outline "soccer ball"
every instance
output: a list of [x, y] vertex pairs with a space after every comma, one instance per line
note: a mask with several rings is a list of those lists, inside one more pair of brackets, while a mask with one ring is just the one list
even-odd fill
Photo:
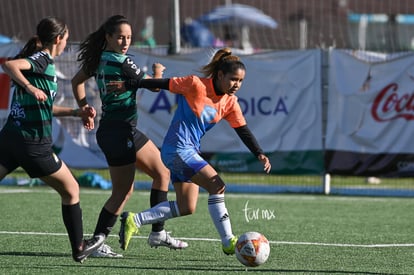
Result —
[[269, 242], [266, 237], [262, 234], [257, 232], [246, 232], [239, 237], [236, 246], [235, 253], [238, 260], [244, 265], [250, 267], [255, 267], [260, 265], [266, 262], [270, 254], [270, 247]]

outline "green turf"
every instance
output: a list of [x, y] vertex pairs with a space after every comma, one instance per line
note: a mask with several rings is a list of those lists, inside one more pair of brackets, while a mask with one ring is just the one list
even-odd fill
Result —
[[[201, 274], [247, 274], [251, 273], [278, 274], [414, 274], [414, 200], [405, 198], [384, 198], [299, 195], [259, 195], [227, 194], [226, 200], [235, 233], [240, 234], [247, 231], [258, 231], [264, 233], [271, 242], [271, 254], [267, 263], [256, 268], [245, 269], [233, 256], [225, 256], [221, 251], [218, 237], [207, 211], [207, 195], [201, 193], [197, 210], [194, 215], [167, 221], [166, 229], [172, 231], [172, 235], [184, 238], [189, 242], [189, 248], [181, 251], [171, 251], [165, 248], [151, 249], [145, 242], [151, 226], [141, 228], [141, 236], [132, 239], [127, 251], [120, 251], [117, 242], [118, 223], [106, 242], [125, 256], [120, 259], [102, 259], [90, 258], [83, 264], [76, 263], [71, 259], [69, 245], [61, 217], [60, 200], [57, 194], [48, 187], [2, 187], [0, 189], [0, 274]], [[82, 188], [81, 195], [85, 232], [89, 235], [94, 228], [99, 211], [110, 193], [99, 189]], [[149, 192], [136, 191], [124, 209], [133, 211], [146, 208], [149, 204]], [[171, 192], [170, 199], [175, 197]]]
[[[247, 185], [274, 185], [312, 187], [322, 187], [322, 176], [318, 175], [285, 175], [269, 174], [262, 173], [258, 174], [242, 173], [220, 173], [220, 175], [226, 183], [230, 184]], [[366, 184], [366, 177], [342, 176], [331, 176], [331, 187], [357, 189], [363, 188], [372, 189], [378, 188], [387, 189], [414, 189], [414, 178], [381, 178], [381, 184]], [[101, 175], [105, 180], [110, 180], [109, 172], [108, 169], [92, 169], [88, 170], [82, 169], [71, 169], [74, 175], [78, 178], [86, 172], [92, 172]], [[8, 178], [23, 179], [28, 180], [29, 178], [27, 174], [20, 168], [7, 176]], [[135, 181], [140, 182], [150, 182], [153, 180], [144, 173], [137, 171], [135, 175]]]

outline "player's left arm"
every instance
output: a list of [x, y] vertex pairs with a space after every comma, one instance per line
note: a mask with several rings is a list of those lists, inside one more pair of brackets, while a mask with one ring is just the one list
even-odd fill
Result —
[[89, 106], [82, 108], [72, 108], [63, 106], [59, 106], [53, 105], [53, 109], [52, 111], [54, 116], [59, 117], [65, 117], [69, 116], [78, 117], [82, 118], [83, 124], [84, 122], [84, 127], [88, 130], [92, 130], [94, 127], [94, 119], [96, 116], [96, 111], [93, 107]]
[[[1, 65], [4, 72], [9, 75], [14, 82], [15, 83], [20, 86], [28, 93], [34, 96], [38, 101], [42, 102], [46, 101], [48, 97], [44, 91], [32, 85], [23, 73], [22, 71], [27, 71], [32, 70], [32, 64], [25, 58], [18, 58], [20, 59], [15, 59], [7, 61]], [[40, 64], [45, 64], [41, 63], [37, 62]], [[40, 70], [44, 68], [38, 69]]]
[[147, 87], [143, 84], [143, 80], [154, 79], [161, 79], [165, 68], [161, 63], [154, 63], [152, 67], [153, 73], [153, 77], [145, 73], [128, 57], [122, 65], [122, 70], [125, 81], [112, 81], [107, 84], [107, 90], [110, 91], [123, 92], [126, 90], [136, 90], [141, 87], [146, 88], [154, 92], [157, 92], [161, 89], [158, 87]]
[[247, 125], [245, 125], [240, 127], [234, 128], [236, 132], [240, 138], [250, 151], [262, 162], [264, 166], [264, 170], [266, 173], [270, 173], [271, 168], [271, 164], [269, 159], [264, 153], [257, 141], [257, 140], [253, 134], [250, 130]]
[[127, 90], [136, 90], [139, 88], [145, 88], [150, 90], [154, 92], [158, 92], [162, 89], [167, 90], [169, 90], [169, 83], [170, 79], [168, 78], [144, 78], [146, 79], [138, 80], [131, 79], [124, 81], [112, 81], [107, 84], [107, 90], [110, 92], [123, 92]]

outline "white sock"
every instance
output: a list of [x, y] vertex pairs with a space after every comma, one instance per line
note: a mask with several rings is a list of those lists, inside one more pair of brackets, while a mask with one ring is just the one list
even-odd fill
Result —
[[231, 224], [229, 215], [225, 205], [224, 198], [224, 194], [216, 194], [214, 195], [210, 195], [208, 199], [208, 208], [210, 215], [217, 230], [221, 238], [222, 244], [228, 247], [228, 241], [234, 236], [232, 232]]
[[151, 224], [167, 220], [168, 219], [181, 216], [180, 215], [176, 201], [164, 201], [151, 208], [143, 211], [134, 215], [134, 220], [137, 226], [139, 227], [146, 224]]

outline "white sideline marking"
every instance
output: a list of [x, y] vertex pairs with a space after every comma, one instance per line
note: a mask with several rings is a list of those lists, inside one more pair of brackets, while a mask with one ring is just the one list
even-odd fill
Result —
[[[392, 244], [352, 244], [330, 243], [304, 242], [299, 242], [277, 241], [269, 241], [269, 243], [279, 245], [299, 245], [318, 246], [341, 247], [348, 247], [371, 248], [384, 248], [405, 247], [414, 247], [414, 243]], [[61, 233], [39, 232], [32, 232], [0, 231], [0, 234], [15, 235], [33, 235], [56, 236], [67, 236], [67, 233]], [[175, 237], [182, 240], [203, 241], [216, 242], [220, 242], [220, 239], [206, 238], [197, 238]], [[148, 236], [133, 236], [133, 238], [142, 239], [146, 239]], [[109, 237], [118, 237], [118, 235], [113, 234]]]

